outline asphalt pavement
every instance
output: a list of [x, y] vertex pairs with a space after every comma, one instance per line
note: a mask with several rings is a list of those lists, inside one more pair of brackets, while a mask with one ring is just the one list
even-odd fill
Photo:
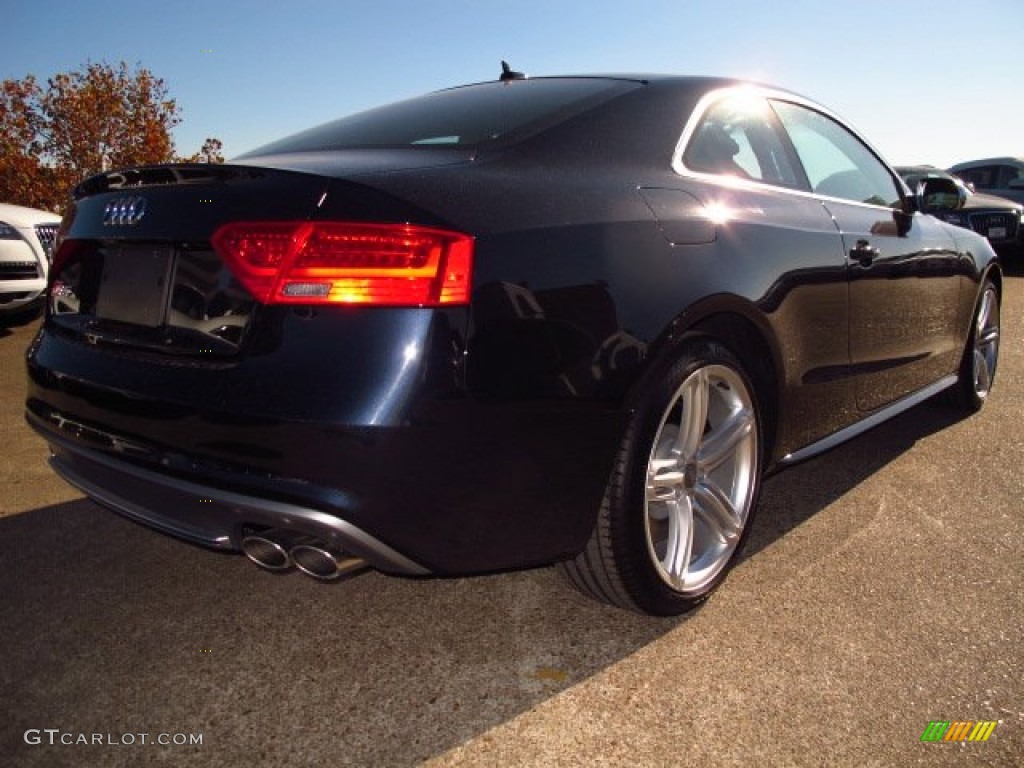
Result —
[[[39, 323], [0, 327], [0, 703], [0, 766], [658, 766], [1019, 766], [1024, 764], [1024, 400], [1024, 276], [1006, 278], [1001, 359], [994, 392], [982, 413], [964, 420], [929, 402], [826, 454], [767, 481], [749, 547], [726, 583], [698, 612], [679, 620], [653, 619], [607, 608], [575, 594], [552, 568], [472, 579], [410, 580], [369, 573], [334, 585], [261, 571], [242, 558], [203, 550], [147, 530], [89, 502], [48, 471], [45, 444], [23, 423], [24, 351]], [[997, 722], [985, 742], [921, 742], [932, 721]]]

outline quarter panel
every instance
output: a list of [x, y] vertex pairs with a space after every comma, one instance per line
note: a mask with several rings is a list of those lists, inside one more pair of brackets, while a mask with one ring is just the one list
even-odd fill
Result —
[[[628, 184], [600, 170], [560, 181], [544, 192], [485, 173], [486, 185], [467, 173], [461, 189], [462, 220], [473, 222], [471, 198], [501, 195], [507, 213], [499, 229], [478, 237], [472, 323], [468, 340], [468, 385], [480, 397], [560, 399], [599, 397], [618, 408], [653, 360], [672, 353], [673, 345], [687, 331], [714, 313], [735, 312], [752, 318], [779, 351], [779, 456], [849, 424], [857, 415], [849, 384], [847, 276], [841, 238], [832, 218], [819, 201], [767, 188], [681, 180], [679, 176], [638, 171], [642, 184]], [[697, 233], [688, 245], [674, 245], [667, 233]], [[653, 210], [638, 188], [659, 190]], [[446, 199], [440, 209], [447, 218], [450, 205], [458, 205]], [[705, 219], [695, 227], [696, 212]]]

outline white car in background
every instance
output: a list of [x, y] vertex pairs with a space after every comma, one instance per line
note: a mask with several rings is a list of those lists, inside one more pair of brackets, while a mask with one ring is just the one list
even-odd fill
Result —
[[41, 305], [45, 290], [53, 246], [60, 220], [58, 215], [46, 211], [9, 204], [0, 204], [0, 318]]

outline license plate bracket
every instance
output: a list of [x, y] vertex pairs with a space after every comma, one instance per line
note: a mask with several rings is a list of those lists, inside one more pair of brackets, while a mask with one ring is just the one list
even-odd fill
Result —
[[166, 317], [173, 264], [173, 250], [165, 246], [131, 245], [105, 249], [103, 267], [96, 305], [96, 315], [101, 318], [153, 328], [163, 325]]

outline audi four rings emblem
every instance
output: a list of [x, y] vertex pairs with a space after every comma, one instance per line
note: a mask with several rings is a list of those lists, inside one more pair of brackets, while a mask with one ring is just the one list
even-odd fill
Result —
[[141, 197], [121, 197], [108, 202], [104, 208], [103, 225], [108, 226], [128, 226], [137, 224], [145, 215], [147, 208], [146, 198]]

